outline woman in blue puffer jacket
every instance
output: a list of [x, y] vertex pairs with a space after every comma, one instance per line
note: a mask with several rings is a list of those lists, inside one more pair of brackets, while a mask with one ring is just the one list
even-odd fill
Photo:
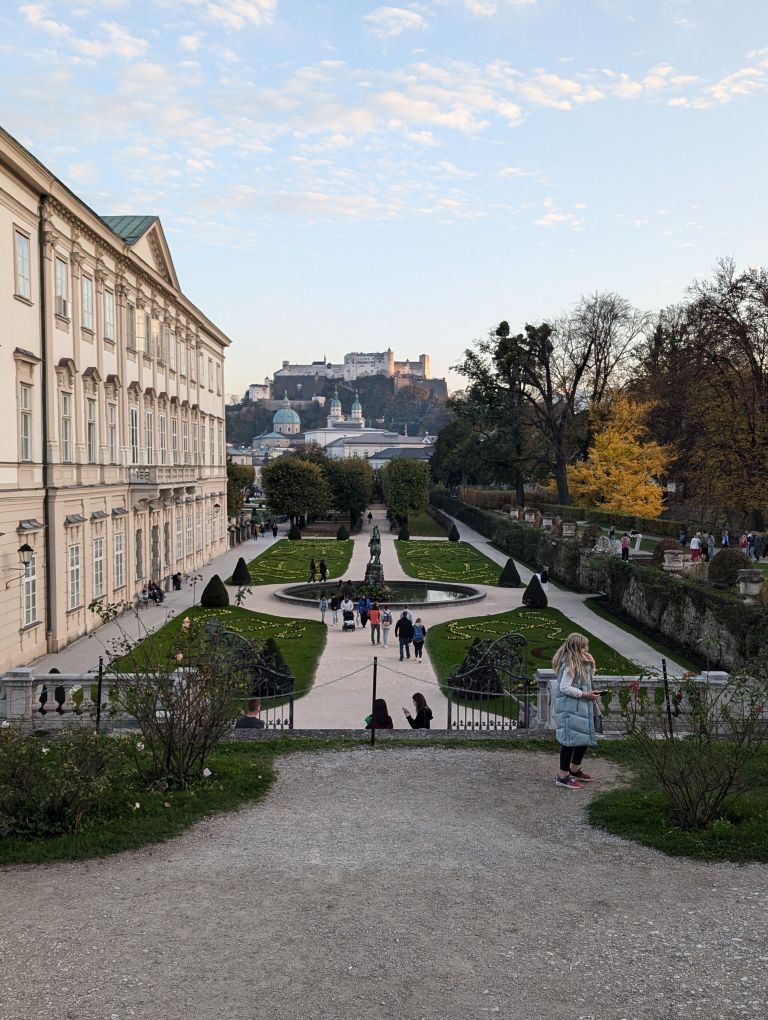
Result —
[[591, 781], [593, 777], [580, 767], [586, 748], [597, 746], [594, 715], [599, 693], [592, 690], [595, 662], [588, 649], [588, 639], [582, 634], [572, 633], [553, 656], [553, 668], [557, 673], [554, 708], [557, 739], [561, 746], [559, 770], [555, 785], [572, 790], [583, 788], [583, 783]]

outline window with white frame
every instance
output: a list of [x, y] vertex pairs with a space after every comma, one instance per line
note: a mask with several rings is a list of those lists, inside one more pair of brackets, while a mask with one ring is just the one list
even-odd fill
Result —
[[105, 289], [104, 294], [104, 339], [110, 341], [114, 341], [116, 336], [115, 325], [115, 296], [113, 290]]
[[203, 353], [199, 351], [198, 356], [198, 381], [201, 387], [204, 386], [205, 382], [204, 370], [205, 368], [205, 359]]
[[224, 436], [222, 424], [219, 424], [218, 431], [218, 444], [219, 448], [218, 453], [218, 461], [219, 467], [225, 463], [224, 452]]
[[183, 558], [183, 527], [181, 514], [180, 511], [176, 517], [175, 528], [175, 544], [176, 560], [180, 562]]
[[102, 597], [105, 592], [104, 563], [104, 539], [100, 537], [93, 540], [93, 590], [92, 594], [94, 599]]
[[97, 401], [93, 398], [87, 398], [86, 403], [87, 416], [86, 427], [87, 457], [89, 463], [96, 463], [98, 451], [97, 432]]
[[206, 461], [206, 426], [204, 418], [200, 424], [200, 461], [201, 465], [204, 465]]
[[198, 509], [196, 512], [196, 548], [198, 552], [202, 550], [203, 546], [203, 516], [202, 509]]
[[198, 444], [199, 441], [198, 436], [198, 425], [195, 420], [192, 425], [192, 442], [193, 464], [197, 464], [198, 460], [199, 447]]
[[171, 420], [171, 447], [172, 463], [174, 464], [178, 463], [178, 420], [176, 416], [173, 416]]
[[122, 588], [124, 584], [124, 536], [122, 532], [117, 532], [114, 536], [114, 586], [115, 590]]
[[188, 364], [190, 381], [195, 382], [196, 360], [196, 355], [193, 347], [190, 343], [188, 351]]
[[167, 418], [165, 414], [159, 414], [159, 464], [166, 464], [167, 460]]
[[154, 464], [154, 413], [148, 410], [145, 414], [145, 432], [146, 438], [147, 464]]
[[80, 555], [81, 549], [79, 544], [73, 544], [68, 547], [68, 610], [71, 611], [80, 607], [81, 591], [81, 560]]
[[60, 396], [61, 458], [62, 463], [68, 463], [72, 462], [72, 393], [61, 392]]
[[14, 232], [15, 274], [15, 295], [31, 301], [32, 295], [30, 251], [30, 236], [17, 229]]
[[152, 340], [150, 354], [159, 361], [162, 361], [161, 337], [160, 324], [159, 320], [155, 318], [151, 318], [151, 338]]
[[221, 395], [222, 390], [221, 367], [220, 363], [217, 362], [215, 367], [216, 371], [216, 391], [217, 395]]
[[87, 330], [93, 332], [94, 328], [94, 284], [92, 276], [84, 273], [81, 279], [82, 305], [82, 327]]
[[131, 453], [131, 463], [135, 464], [139, 463], [139, 413], [136, 407], [129, 408], [129, 425]]
[[19, 413], [20, 461], [31, 462], [33, 458], [33, 388], [30, 384], [21, 383], [19, 387]]
[[186, 518], [186, 549], [187, 555], [192, 555], [194, 550], [193, 541], [193, 520], [191, 510], [188, 510]]
[[211, 420], [209, 431], [209, 461], [211, 466], [215, 466], [215, 433], [214, 422]]
[[182, 420], [182, 448], [183, 464], [189, 464], [189, 425], [187, 420]]
[[129, 302], [126, 307], [126, 348], [131, 351], [137, 351], [137, 327], [136, 306]]
[[143, 311], [139, 309], [136, 314], [136, 350], [140, 353], [146, 353], [148, 340], [146, 331], [148, 319], [145, 315]]
[[143, 532], [141, 528], [137, 528], [135, 534], [135, 556], [136, 578], [138, 581], [144, 577], [143, 554]]
[[55, 315], [69, 319], [70, 317], [68, 264], [66, 261], [56, 256], [55, 261]]
[[214, 378], [213, 369], [213, 359], [209, 357], [208, 362], [208, 387], [210, 391], [213, 391], [213, 376]]
[[29, 564], [25, 565], [22, 584], [23, 612], [23, 626], [27, 627], [37, 622], [37, 601], [36, 597], [37, 589], [36, 564], [36, 557], [32, 555]]
[[173, 371], [175, 371], [177, 367], [177, 344], [175, 332], [170, 332], [169, 345], [169, 368]]
[[111, 464], [116, 464], [118, 459], [117, 411], [117, 405], [113, 403], [107, 404], [108, 422], [108, 446], [109, 460]]

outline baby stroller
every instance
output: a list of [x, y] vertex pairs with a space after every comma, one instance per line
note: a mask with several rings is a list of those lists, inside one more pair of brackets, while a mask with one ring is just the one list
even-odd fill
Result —
[[355, 631], [355, 619], [353, 610], [342, 610], [342, 631]]

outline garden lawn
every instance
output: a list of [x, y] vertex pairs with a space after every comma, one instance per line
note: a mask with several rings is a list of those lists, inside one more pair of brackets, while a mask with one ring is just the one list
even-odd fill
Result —
[[[441, 684], [450, 676], [454, 666], [460, 666], [474, 639], [491, 640], [513, 632], [521, 634], [528, 640], [528, 674], [533, 679], [537, 668], [551, 668], [552, 655], [569, 634], [576, 630], [575, 625], [558, 610], [549, 607], [543, 610], [522, 608], [496, 615], [460, 619], [430, 627], [425, 645]], [[578, 628], [590, 641], [590, 651], [595, 658], [598, 675], [637, 675], [639, 668], [583, 629]]]
[[[185, 617], [201, 620], [215, 619], [220, 621], [225, 628], [236, 632], [249, 639], [257, 638], [263, 640], [274, 638], [287, 665], [295, 677], [294, 695], [299, 696], [307, 692], [312, 684], [319, 658], [324, 648], [327, 637], [327, 629], [321, 622], [291, 618], [279, 618], [233, 606], [217, 609], [208, 609], [197, 606], [174, 618], [144, 639], [144, 644], [149, 644], [157, 653], [157, 661], [169, 661], [175, 654], [178, 646], [177, 637]], [[130, 666], [125, 660], [117, 659], [114, 667], [126, 669]]]
[[443, 582], [457, 582], [474, 584], [497, 585], [502, 568], [480, 552], [473, 546], [463, 542], [446, 542], [395, 541], [395, 545], [400, 564], [407, 575], [421, 579]]
[[[253, 584], [273, 584], [309, 581], [309, 560], [313, 558], [317, 566], [322, 558], [327, 562], [329, 579], [344, 577], [350, 562], [353, 550], [352, 540], [340, 541], [333, 539], [304, 539], [297, 541], [283, 539], [272, 546], [261, 555], [249, 562], [248, 568]], [[231, 577], [225, 582], [231, 585]]]
[[447, 538], [447, 531], [433, 518], [428, 513], [424, 512], [416, 515], [409, 515], [408, 522], [408, 530], [411, 537], [428, 537]]

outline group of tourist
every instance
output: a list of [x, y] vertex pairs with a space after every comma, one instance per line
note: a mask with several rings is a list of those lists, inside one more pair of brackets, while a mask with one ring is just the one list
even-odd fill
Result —
[[764, 558], [768, 558], [768, 535], [754, 530], [743, 532], [738, 542], [728, 529], [722, 529], [718, 540], [713, 532], [701, 531], [695, 532], [689, 543], [687, 530], [683, 528], [679, 531], [678, 540], [681, 546], [690, 548], [691, 558], [694, 562], [698, 560], [710, 561], [714, 556], [718, 545], [722, 548], [737, 547], [751, 559], [758, 561]]
[[147, 586], [142, 589], [141, 597], [145, 604], [151, 601], [156, 605], [160, 605], [165, 599], [165, 593], [161, 587], [152, 580], [150, 580]]
[[320, 576], [319, 579], [320, 583], [326, 583], [328, 576], [328, 569], [325, 559], [321, 559], [317, 565], [315, 559], [311, 557], [309, 564], [309, 574], [308, 583], [316, 583], [318, 571]]
[[[432, 711], [429, 707], [423, 694], [416, 692], [412, 697], [415, 710], [415, 716], [404, 706], [402, 710], [409, 724], [412, 729], [431, 729]], [[377, 729], [394, 729], [394, 725], [387, 706], [386, 700], [378, 697], [374, 702], [372, 714], [365, 718], [366, 730]]]

